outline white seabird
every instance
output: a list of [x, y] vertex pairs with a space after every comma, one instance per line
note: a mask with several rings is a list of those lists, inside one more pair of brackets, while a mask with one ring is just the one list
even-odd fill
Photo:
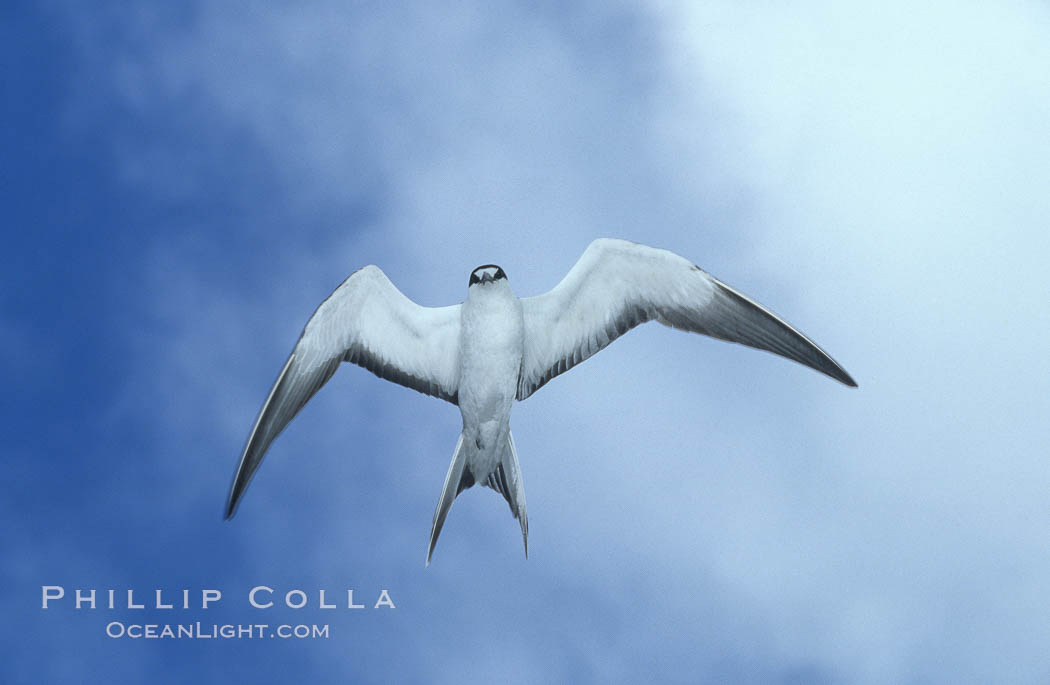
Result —
[[263, 405], [238, 464], [225, 511], [230, 519], [270, 444], [344, 361], [355, 363], [383, 378], [460, 406], [462, 428], [433, 518], [427, 557], [427, 565], [454, 498], [477, 482], [500, 492], [519, 521], [527, 558], [528, 528], [524, 489], [509, 421], [513, 401], [526, 399], [550, 380], [591, 356], [630, 329], [647, 320], [772, 352], [815, 369], [851, 387], [857, 385], [844, 369], [809, 339], [774, 314], [672, 252], [618, 239], [600, 239], [593, 241], [562, 281], [549, 293], [519, 300], [513, 293], [500, 266], [484, 265], [471, 272], [466, 300], [460, 305], [434, 308], [417, 305], [401, 293], [377, 266], [367, 266], [351, 274], [313, 313]]

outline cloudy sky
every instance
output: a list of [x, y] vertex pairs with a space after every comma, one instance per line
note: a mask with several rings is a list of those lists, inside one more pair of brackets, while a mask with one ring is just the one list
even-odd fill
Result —
[[[754, 682], [759, 683], [1044, 682], [1050, 679], [1050, 361], [1050, 274], [1050, 10], [1044, 2], [758, 2], [415, 3], [76, 3], [57, 0], [0, 9], [4, 248], [0, 320], [4, 452], [0, 670], [4, 683], [83, 679], [138, 683], [161, 672], [179, 681], [524, 682]], [[473, 266], [500, 263], [520, 296], [546, 292], [596, 236], [623, 237], [676, 251], [787, 318], [837, 358], [861, 385], [853, 390], [770, 354], [645, 325], [516, 407], [512, 419], [530, 510], [530, 559], [502, 499], [477, 487], [456, 500], [429, 569], [423, 566], [431, 518], [461, 423], [457, 409], [346, 365], [274, 445], [232, 523], [221, 521], [226, 490], [255, 414], [311, 311], [349, 272], [372, 262], [421, 305], [461, 302]], [[106, 637], [107, 622], [329, 624], [329, 639], [137, 640]], [[220, 588], [224, 599], [210, 610], [75, 610], [68, 598], [41, 610], [41, 585], [142, 591]], [[308, 608], [252, 609], [246, 595], [255, 584], [310, 593]], [[397, 609], [320, 610], [318, 589], [372, 604], [385, 587]]]

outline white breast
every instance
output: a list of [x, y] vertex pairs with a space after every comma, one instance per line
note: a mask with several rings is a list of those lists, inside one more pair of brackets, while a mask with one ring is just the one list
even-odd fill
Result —
[[484, 471], [488, 461], [498, 462], [497, 447], [502, 445], [509, 423], [509, 415], [515, 397], [524, 344], [524, 329], [521, 303], [513, 294], [505, 279], [494, 283], [471, 286], [462, 308], [460, 364], [459, 402], [464, 424], [464, 434], [467, 440], [480, 442], [482, 446], [477, 458], [480, 462], [472, 458], [472, 471]]

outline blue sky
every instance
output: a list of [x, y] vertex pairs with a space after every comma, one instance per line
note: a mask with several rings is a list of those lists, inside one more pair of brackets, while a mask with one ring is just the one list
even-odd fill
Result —
[[[453, 8], [321, 1], [289, 3], [9, 3], [0, 11], [4, 171], [0, 368], [6, 381], [1, 592], [7, 612], [0, 648], [4, 683], [92, 679], [135, 683], [163, 672], [176, 680], [411, 682], [1045, 682], [1050, 676], [1050, 510], [1047, 225], [1050, 209], [1050, 8], [1039, 2], [737, 3], [462, 3]], [[518, 526], [496, 494], [475, 488], [456, 500], [430, 568], [423, 567], [431, 517], [460, 425], [457, 409], [345, 366], [274, 445], [232, 523], [221, 521], [226, 488], [257, 409], [311, 311], [350, 271], [374, 262], [414, 301], [433, 306], [461, 302], [472, 267], [498, 262], [523, 297], [550, 289], [595, 236], [622, 237], [674, 250], [786, 317], [830, 352], [860, 383], [854, 391], [775, 356], [647, 325], [516, 406], [512, 419], [530, 510], [530, 560], [523, 560]], [[209, 611], [39, 609], [41, 585], [126, 590], [221, 588], [225, 599]], [[329, 623], [329, 640], [117, 640], [104, 635], [108, 622]], [[396, 610], [251, 609], [246, 592], [256, 585], [371, 596], [388, 587]]]

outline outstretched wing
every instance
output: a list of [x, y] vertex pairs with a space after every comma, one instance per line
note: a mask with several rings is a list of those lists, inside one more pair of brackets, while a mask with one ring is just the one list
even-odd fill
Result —
[[774, 314], [672, 252], [616, 239], [594, 240], [562, 281], [551, 292], [522, 300], [525, 330], [525, 346], [516, 399], [523, 400], [553, 378], [593, 355], [633, 327], [653, 319], [665, 325], [773, 352], [815, 369], [847, 385], [856, 387], [856, 383], [835, 361], [809, 339]]
[[320, 305], [308, 322], [261, 409], [241, 457], [227, 503], [226, 518], [231, 518], [251, 478], [271, 443], [311, 398], [333, 375], [340, 362], [347, 361], [360, 365], [380, 377], [453, 403], [458, 404], [458, 344], [460, 324], [460, 305], [438, 308], [419, 306], [402, 294], [378, 267], [367, 266], [352, 274]]

